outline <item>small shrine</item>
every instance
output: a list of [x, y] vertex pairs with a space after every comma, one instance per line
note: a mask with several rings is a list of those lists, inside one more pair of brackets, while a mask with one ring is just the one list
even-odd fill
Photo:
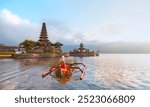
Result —
[[84, 47], [83, 43], [81, 43], [79, 48], [77, 49], [73, 49], [73, 51], [70, 51], [70, 56], [77, 56], [81, 57], [88, 56], [98, 56], [98, 53], [94, 52], [95, 51], [90, 51], [90, 50]]

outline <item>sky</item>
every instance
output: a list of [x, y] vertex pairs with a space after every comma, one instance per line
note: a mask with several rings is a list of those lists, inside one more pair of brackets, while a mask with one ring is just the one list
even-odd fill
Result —
[[42, 23], [46, 21], [48, 36], [49, 34], [49, 40], [53, 42], [59, 42], [67, 44], [67, 45], [78, 44], [81, 42], [88, 44], [98, 44], [104, 42], [142, 42], [146, 43], [150, 42], [150, 0], [0, 0], [0, 38], [1, 36], [0, 43], [8, 45], [16, 45], [25, 40], [25, 39], [29, 39], [37, 41], [39, 37]]

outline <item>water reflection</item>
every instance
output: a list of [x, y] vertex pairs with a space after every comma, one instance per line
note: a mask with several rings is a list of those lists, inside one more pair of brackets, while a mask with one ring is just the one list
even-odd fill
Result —
[[61, 76], [55, 74], [55, 78], [49, 76], [43, 79], [41, 78], [41, 74], [46, 71], [50, 69], [50, 68], [58, 63], [60, 59], [59, 58], [39, 59], [16, 59], [18, 60], [12, 59], [0, 59], [0, 89], [51, 89], [49, 90], [58, 89], [89, 89], [93, 90], [98, 89], [150, 89], [150, 55], [148, 54], [141, 54], [137, 55], [133, 54], [132, 55], [126, 54], [118, 55], [120, 54], [102, 54], [98, 57], [85, 57], [81, 58], [77, 57], [69, 57], [65, 59], [68, 61], [81, 62], [85, 64], [87, 67], [87, 71], [82, 81], [76, 81], [76, 78], [78, 78], [80, 74], [80, 72], [76, 71], [71, 76], [59, 77]]
[[67, 84], [65, 83], [69, 82], [70, 78], [71, 78], [72, 74], [64, 75], [62, 77], [60, 69], [58, 69], [56, 70], [50, 74], [51, 77], [56, 79], [56, 80], [62, 84]]
[[46, 58], [44, 59], [41, 58], [37, 59], [19, 59], [17, 60], [20, 64], [22, 67], [29, 66], [46, 66], [44, 65], [48, 66], [52, 66], [58, 64], [58, 63], [60, 59], [61, 58]]
[[[146, 72], [150, 72], [150, 61], [146, 62], [148, 63], [145, 63], [145, 60], [147, 60], [147, 58], [150, 58], [150, 56], [149, 55], [111, 55], [107, 54], [109, 55], [100, 55], [102, 56], [98, 58], [100, 59], [95, 59], [94, 63], [94, 67], [97, 66], [96, 72], [94, 76], [95, 79], [101, 81], [101, 83], [100, 84], [105, 86], [109, 88], [110, 89], [134, 89], [141, 88], [140, 84], [141, 86], [143, 83], [142, 90], [144, 85], [144, 87], [148, 87], [150, 84], [144, 84], [142, 80], [141, 82], [137, 77], [141, 77], [139, 78], [146, 80], [144, 79], [150, 77], [150, 74], [145, 74], [147, 75], [142, 74], [138, 75], [143, 71]], [[143, 65], [148, 67], [147, 71], [143, 66]], [[138, 57], [141, 56], [141, 58]], [[148, 56], [146, 57], [144, 56]], [[143, 64], [141, 64], [142, 62]], [[122, 57], [123, 56], [125, 57]]]
[[[97, 60], [101, 60], [101, 62], [98, 61], [94, 62], [93, 62], [96, 67], [97, 65], [97, 69], [94, 71], [96, 71], [94, 77], [98, 80], [102, 82], [101, 84], [102, 84], [107, 87], [114, 89], [117, 89], [119, 87], [123, 89], [127, 88], [129, 84], [131, 85], [132, 78], [127, 77], [129, 76], [124, 75], [124, 70], [125, 72], [123, 65], [125, 65], [123, 60], [119, 55], [116, 59], [116, 56], [115, 59], [114, 58], [114, 57], [110, 55], [106, 57], [105, 58], [104, 56], [102, 61], [101, 58]], [[113, 59], [114, 59], [113, 61], [112, 59]]]
[[65, 84], [70, 81], [71, 75], [67, 75], [65, 76], [64, 76], [60, 78], [57, 77], [57, 81], [62, 84]]

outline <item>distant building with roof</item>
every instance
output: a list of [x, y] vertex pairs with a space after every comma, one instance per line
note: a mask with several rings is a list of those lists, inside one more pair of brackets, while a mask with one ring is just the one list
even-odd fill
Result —
[[79, 48], [77, 49], [73, 49], [73, 51], [70, 51], [70, 56], [77, 56], [81, 57], [94, 56], [98, 56], [98, 53], [94, 52], [95, 51], [90, 51], [90, 50], [84, 47], [83, 43], [81, 43]]
[[4, 44], [0, 44], [0, 52], [14, 52], [16, 48], [17, 49], [20, 47], [16, 46], [5, 46]]

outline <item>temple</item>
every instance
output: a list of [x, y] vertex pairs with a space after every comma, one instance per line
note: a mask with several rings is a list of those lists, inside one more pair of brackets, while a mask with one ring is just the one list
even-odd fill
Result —
[[45, 51], [50, 51], [48, 49], [49, 43], [48, 36], [47, 32], [46, 25], [47, 24], [43, 23], [40, 36], [38, 41], [39, 45], [39, 49]]
[[48, 40], [48, 36], [46, 26], [45, 22], [44, 24], [43, 22], [41, 32], [38, 42], [38, 46], [37, 50], [43, 52], [47, 52], [58, 53], [62, 52], [61, 47], [62, 46], [64, 45], [58, 42], [54, 43], [52, 43], [52, 42]]
[[27, 58], [50, 58], [61, 57], [62, 53], [61, 46], [62, 46], [64, 45], [58, 42], [54, 43], [53, 43], [48, 39], [48, 35], [46, 27], [46, 24], [44, 23], [43, 22], [41, 32], [39, 38], [39, 40], [38, 41], [32, 41], [31, 43], [33, 42], [34, 44], [35, 45], [31, 48], [29, 48], [26, 46], [21, 44], [19, 49], [16, 49], [15, 52], [12, 57], [16, 59]]
[[[63, 47], [63, 44], [58, 42], [54, 43], [53, 43], [48, 39], [48, 35], [46, 27], [46, 23], [44, 23], [43, 22], [42, 27], [39, 39], [38, 41], [35, 41], [36, 46], [31, 49], [28, 49], [29, 52], [30, 50], [30, 53], [38, 52], [42, 53], [45, 52], [59, 54], [62, 52], [61, 47], [62, 45]], [[6, 46], [2, 44], [0, 44], [0, 52], [15, 52], [16, 49], [20, 50], [20, 48], [24, 48], [24, 50], [27, 50], [27, 49], [24, 45], [16, 46]]]
[[81, 57], [92, 56], [98, 56], [98, 53], [94, 52], [95, 51], [90, 51], [90, 50], [85, 48], [83, 44], [84, 43], [81, 43], [79, 48], [77, 49], [72, 50], [74, 51], [70, 51], [70, 56], [77, 56]]

